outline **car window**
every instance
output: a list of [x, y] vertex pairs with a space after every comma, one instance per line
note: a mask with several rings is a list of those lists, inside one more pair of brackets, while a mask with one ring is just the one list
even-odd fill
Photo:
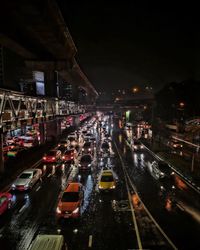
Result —
[[56, 152], [55, 151], [51, 151], [47, 154], [50, 156], [55, 156], [56, 154]]
[[64, 193], [61, 199], [62, 202], [77, 202], [79, 199], [79, 193], [77, 192], [64, 192]]
[[102, 148], [104, 148], [108, 149], [109, 148], [109, 144], [107, 143], [103, 143], [102, 146]]
[[114, 180], [112, 175], [102, 175], [101, 180], [101, 182], [113, 182]]
[[22, 179], [27, 179], [32, 177], [32, 173], [23, 173], [18, 177]]
[[84, 155], [83, 157], [82, 155], [81, 162], [91, 162], [91, 156], [89, 155]]

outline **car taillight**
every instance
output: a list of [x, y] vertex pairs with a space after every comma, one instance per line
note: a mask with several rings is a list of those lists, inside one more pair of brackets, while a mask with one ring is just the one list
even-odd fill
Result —
[[43, 157], [44, 160], [46, 160], [46, 157]]
[[55, 157], [52, 157], [53, 160], [55, 160]]
[[65, 159], [65, 156], [63, 156], [62, 159]]

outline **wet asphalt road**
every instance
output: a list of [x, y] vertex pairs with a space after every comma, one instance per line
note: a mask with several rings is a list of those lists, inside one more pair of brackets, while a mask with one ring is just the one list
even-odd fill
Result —
[[[99, 147], [97, 146], [96, 160], [91, 174], [79, 174], [75, 175], [74, 180], [80, 181], [84, 186], [85, 193], [83, 205], [80, 218], [76, 220], [62, 220], [58, 221], [56, 217], [56, 210], [59, 194], [66, 184], [70, 166], [67, 165], [62, 169], [58, 167], [54, 173], [51, 166], [48, 167], [41, 181], [37, 183], [31, 191], [25, 193], [17, 192], [14, 194], [12, 207], [7, 213], [0, 217], [0, 249], [19, 250], [27, 249], [36, 235], [40, 233], [51, 234], [57, 234], [58, 230], [63, 234], [67, 243], [69, 250], [90, 249], [107, 249], [120, 250], [137, 249], [138, 247], [135, 230], [129, 206], [122, 211], [117, 211], [113, 209], [113, 201], [127, 201], [128, 197], [123, 173], [120, 160], [113, 144], [113, 148], [116, 157], [100, 159], [98, 155]], [[124, 135], [119, 130], [113, 131], [113, 138], [121, 155], [128, 173], [144, 203], [156, 220], [179, 249], [199, 249], [200, 243], [198, 236], [200, 232], [199, 211], [199, 196], [192, 190], [183, 186], [176, 176], [173, 183], [176, 187], [176, 192], [172, 195], [171, 190], [168, 184], [165, 185], [166, 192], [160, 193], [160, 186], [164, 184], [154, 178], [149, 172], [146, 165], [147, 161], [152, 159], [148, 152], [132, 152], [124, 139]], [[119, 179], [115, 192], [99, 193], [97, 186], [97, 180], [101, 167], [102, 160], [107, 161], [109, 165], [117, 175]], [[146, 237], [143, 246], [146, 249], [168, 249], [165, 245], [161, 246], [153, 239], [148, 239], [148, 234]], [[180, 204], [170, 208], [169, 200], [173, 198]], [[145, 230], [145, 224], [142, 229], [147, 235], [149, 230]], [[42, 168], [43, 164], [38, 167]]]
[[[91, 174], [87, 174], [75, 175], [74, 180], [80, 181], [84, 186], [85, 191], [84, 202], [82, 209], [82, 215], [80, 219], [74, 220], [57, 220], [55, 211], [56, 211], [59, 193], [66, 184], [66, 182], [70, 166], [65, 166], [63, 170], [59, 168], [52, 174], [52, 167], [48, 165], [46, 171], [43, 176], [42, 181], [38, 182], [31, 191], [23, 193], [21, 192], [15, 192], [13, 198], [13, 206], [8, 212], [1, 217], [0, 226], [0, 245], [4, 250], [18, 249], [20, 250], [27, 249], [36, 235], [40, 233], [57, 234], [58, 229], [63, 234], [68, 245], [69, 249], [137, 249], [137, 242], [134, 228], [131, 216], [130, 211], [117, 212], [112, 209], [112, 200], [127, 200], [127, 193], [121, 169], [119, 165], [119, 159], [111, 159], [103, 158], [102, 160], [106, 162], [108, 160], [110, 166], [120, 178], [116, 189], [113, 193], [109, 192], [104, 194], [100, 194], [97, 187], [97, 179], [101, 168], [99, 164], [98, 155]], [[37, 167], [43, 168], [43, 163]]]
[[[168, 178], [164, 180], [158, 179], [150, 172], [147, 166], [147, 162], [155, 159], [145, 150], [141, 151], [132, 151], [126, 140], [119, 140], [120, 136], [124, 138], [119, 131], [115, 136], [118, 146], [119, 147], [125, 163], [127, 167], [127, 170], [131, 179], [135, 185], [142, 200], [153, 216], [164, 231], [176, 245], [178, 249], [200, 249], [200, 243], [199, 237], [200, 229], [200, 195], [188, 186], [175, 174], [173, 180]], [[175, 191], [170, 187], [173, 185], [175, 186]], [[163, 186], [165, 191], [161, 191], [161, 186]], [[171, 202], [171, 201], [173, 201], [173, 206]]]

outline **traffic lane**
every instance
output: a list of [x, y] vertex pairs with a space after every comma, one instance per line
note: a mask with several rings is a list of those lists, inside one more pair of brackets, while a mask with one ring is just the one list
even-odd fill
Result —
[[[144, 161], [134, 162], [131, 163], [132, 153], [125, 143], [124, 145], [126, 148], [127, 172], [128, 171], [131, 179], [136, 186], [139, 193], [143, 201], [153, 216], [161, 226], [170, 238], [182, 249], [192, 249], [191, 247], [199, 246], [199, 242], [196, 232], [200, 232], [199, 224], [195, 217], [190, 216], [188, 213], [179, 206], [177, 206], [177, 201], [175, 204], [170, 202], [173, 197], [167, 196], [160, 196], [160, 192], [157, 183], [157, 181], [150, 176], [149, 173], [140, 169], [145, 169], [145, 165], [143, 166], [141, 165], [145, 164], [145, 151], [144, 154]], [[174, 230], [174, 225], [176, 225], [175, 233]], [[178, 200], [178, 197], [175, 196], [175, 199]], [[123, 149], [122, 154], [125, 153]], [[191, 240], [188, 242], [188, 238]]]
[[13, 211], [12, 215], [9, 222], [8, 221], [1, 232], [2, 236], [0, 239], [0, 244], [4, 246], [8, 249], [27, 249], [33, 238], [37, 232], [41, 223], [43, 222], [44, 218], [54, 211], [55, 214], [55, 206], [57, 203], [58, 196], [60, 192], [61, 188], [62, 178], [66, 179], [64, 176], [56, 174], [45, 178], [41, 184], [41, 188], [39, 189], [35, 187], [31, 192], [24, 193], [25, 202], [22, 207], [18, 210]]
[[[156, 182], [157, 182], [158, 186], [161, 190], [159, 191], [168, 193], [175, 192], [176, 194], [176, 200], [184, 204], [188, 207], [192, 207], [196, 213], [200, 214], [200, 211], [198, 212], [200, 205], [200, 198], [199, 194], [182, 180], [179, 176], [175, 174], [170, 177], [171, 178], [167, 177], [162, 179], [158, 179], [155, 175], [153, 175], [149, 168], [147, 166], [147, 162], [151, 162], [156, 159], [148, 152], [145, 149], [141, 151], [133, 151], [133, 154], [132, 158], [135, 165], [138, 170], [140, 170], [140, 173], [147, 170], [151, 176], [155, 179], [157, 178]], [[131, 157], [126, 156], [126, 160], [130, 165], [131, 161]], [[125, 142], [123, 146], [126, 149], [122, 151], [126, 154], [127, 149], [126, 144]], [[168, 171], [166, 171], [166, 175], [168, 175]], [[175, 188], [175, 190], [173, 190], [173, 185]], [[164, 190], [161, 189], [163, 188]], [[122, 144], [121, 147], [122, 148]]]
[[[83, 211], [82, 216], [78, 221], [70, 220], [66, 220], [62, 221], [61, 226], [61, 232], [65, 237], [69, 247], [69, 249], [87, 249], [91, 243], [92, 244], [91, 249], [126, 249], [137, 248], [137, 243], [135, 234], [131, 220], [132, 222], [130, 211], [125, 211], [121, 213], [114, 212], [112, 205], [112, 200], [127, 200], [127, 193], [123, 179], [121, 179], [116, 188], [115, 192], [99, 193], [97, 186], [97, 178], [93, 172], [93, 175], [84, 176], [85, 178], [81, 178], [82, 183], [85, 187], [86, 194], [84, 201], [84, 206], [88, 207]], [[121, 167], [119, 165], [112, 169], [117, 172], [118, 175], [122, 175], [116, 170]], [[96, 172], [98, 174], [98, 168]]]

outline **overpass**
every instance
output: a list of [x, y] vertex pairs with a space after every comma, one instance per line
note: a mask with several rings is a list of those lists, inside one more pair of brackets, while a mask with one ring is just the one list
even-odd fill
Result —
[[77, 53], [77, 49], [75, 45], [55, 0], [42, 0], [44, 1], [36, 0], [21, 0], [17, 1], [13, 0], [10, 0], [1, 2], [0, 15], [0, 45], [13, 51], [22, 58], [23, 58], [25, 67], [19, 70], [23, 71], [20, 76], [22, 78], [31, 78], [32, 71], [40, 71], [45, 72], [45, 78], [47, 81], [47, 85], [53, 85], [53, 75], [56, 70], [63, 79], [63, 80], [71, 84], [80, 86], [86, 90], [91, 97], [95, 99], [98, 94], [93, 86], [81, 70], [75, 59]]

